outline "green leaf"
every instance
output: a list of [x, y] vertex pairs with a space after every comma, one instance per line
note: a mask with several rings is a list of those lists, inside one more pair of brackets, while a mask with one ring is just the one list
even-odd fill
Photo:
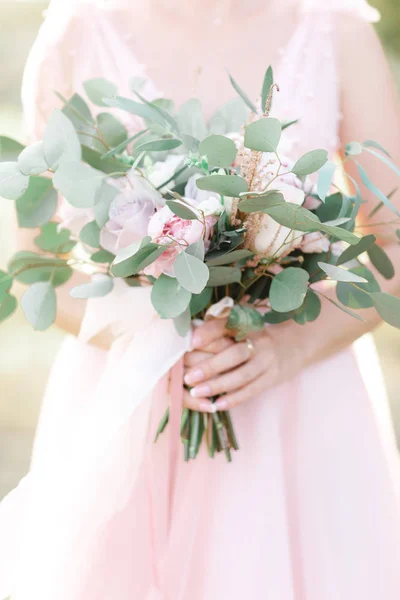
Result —
[[328, 154], [326, 150], [318, 149], [309, 152], [305, 154], [297, 161], [291, 171], [299, 177], [302, 177], [313, 173], [317, 171], [326, 164], [328, 158]]
[[366, 279], [366, 283], [361, 283], [357, 285], [357, 288], [350, 283], [339, 282], [336, 288], [336, 293], [339, 301], [344, 305], [350, 308], [355, 309], [370, 308], [373, 304], [369, 294], [371, 293], [380, 292], [380, 287], [373, 274], [370, 270], [363, 266], [351, 269], [351, 272]]
[[319, 171], [318, 178], [317, 191], [319, 198], [323, 201], [325, 201], [331, 187], [333, 179], [336, 169], [336, 165], [332, 162], [328, 161]]
[[210, 266], [219, 266], [228, 264], [252, 257], [254, 253], [246, 249], [240, 249], [225, 253], [221, 256], [207, 260], [207, 264]]
[[12, 285], [13, 281], [13, 276], [8, 273], [0, 270], [0, 301], [1, 303], [4, 299], [7, 293], [10, 289]]
[[363, 147], [367, 148], [371, 147], [375, 148], [379, 150], [385, 154], [390, 158], [391, 158], [391, 156], [387, 150], [377, 142], [373, 140], [367, 140], [363, 143]]
[[249, 98], [245, 93], [240, 87], [230, 74], [229, 73], [229, 78], [232, 85], [235, 90], [252, 112], [257, 113], [257, 109], [255, 105], [251, 102]]
[[80, 233], [80, 240], [85, 244], [93, 248], [100, 248], [100, 229], [96, 221], [91, 221], [85, 225], [82, 229]]
[[400, 169], [389, 159], [385, 156], [380, 154], [380, 153], [374, 151], [369, 148], [365, 148], [365, 150], [377, 158], [392, 170], [396, 173], [396, 175], [400, 176]]
[[60, 253], [70, 251], [71, 248], [70, 233], [69, 229], [59, 229], [59, 224], [53, 221], [42, 226], [40, 235], [35, 238], [35, 244], [45, 251]]
[[54, 186], [66, 199], [71, 205], [80, 208], [87, 208], [93, 206], [96, 201], [96, 196], [101, 186], [104, 176], [104, 174], [83, 163], [75, 162], [63, 162], [53, 177], [53, 182]]
[[218, 167], [222, 168], [225, 167], [229, 168], [235, 160], [237, 153], [236, 145], [232, 140], [222, 135], [210, 135], [201, 142], [198, 149], [199, 154], [202, 156], [206, 155], [210, 166]]
[[84, 99], [78, 94], [74, 93], [69, 100], [64, 99], [60, 94], [59, 97], [65, 103], [62, 111], [71, 121], [76, 129], [81, 130], [87, 129], [88, 132], [94, 132], [94, 128], [89, 126], [95, 123], [90, 110]]
[[25, 148], [21, 153], [18, 159], [18, 165], [21, 172], [25, 175], [40, 175], [48, 170], [48, 165], [44, 156], [44, 145], [42, 141], [39, 141]]
[[308, 288], [309, 275], [305, 270], [293, 267], [288, 267], [274, 277], [271, 284], [269, 300], [270, 300], [271, 308], [277, 312], [286, 312], [298, 309], [303, 304]]
[[346, 145], [344, 149], [347, 156], [350, 155], [352, 156], [361, 154], [363, 150], [362, 146], [359, 142], [355, 141], [356, 142], [351, 142]]
[[367, 251], [370, 260], [373, 265], [382, 276], [387, 279], [391, 279], [394, 277], [395, 273], [394, 267], [392, 262], [389, 257], [383, 249], [375, 243]]
[[160, 114], [167, 124], [169, 124], [175, 132], [179, 132], [179, 127], [177, 122], [171, 114], [174, 107], [174, 105], [172, 101], [164, 98], [160, 98], [150, 102], [139, 93], [139, 89], [134, 92], [144, 104], [155, 110]]
[[293, 311], [283, 313], [283, 312], [279, 313], [272, 310], [270, 311], [269, 311], [263, 315], [263, 321], [266, 323], [273, 324], [277, 324], [288, 321], [289, 320], [293, 318]]
[[298, 324], [303, 325], [308, 322], [312, 322], [316, 320], [319, 316], [321, 311], [321, 302], [317, 294], [310, 289], [308, 289], [305, 299], [302, 306], [300, 308], [293, 312], [293, 318]]
[[175, 278], [164, 275], [161, 275], [153, 284], [151, 295], [152, 304], [160, 316], [167, 319], [177, 317], [183, 313], [189, 305], [191, 298], [191, 293], [181, 286]]
[[65, 260], [54, 258], [48, 258], [33, 252], [21, 251], [14, 255], [8, 266], [10, 272], [17, 281], [28, 285], [32, 283], [49, 281], [51, 280], [54, 287], [62, 285], [71, 278], [73, 272]]
[[[364, 319], [359, 315], [351, 310], [345, 306], [337, 302], [331, 298], [327, 296], [324, 298], [326, 299], [331, 303], [344, 312], [350, 316], [364, 323]], [[352, 284], [348, 284], [342, 283], [344, 284], [337, 284], [340, 285], [350, 285]]]
[[209, 277], [209, 270], [205, 263], [189, 253], [182, 251], [177, 257], [174, 263], [174, 272], [179, 284], [193, 294], [199, 294], [206, 287]]
[[99, 297], [103, 297], [109, 294], [113, 290], [114, 282], [113, 278], [107, 275], [103, 274], [94, 276], [91, 282], [87, 283], [74, 287], [70, 290], [70, 294], [72, 298], [79, 299], [83, 299]]
[[388, 323], [393, 326], [400, 329], [400, 299], [387, 293], [382, 293], [380, 292], [371, 294], [371, 298], [376, 309], [381, 318]]
[[282, 131], [283, 131], [292, 126], [299, 123], [301, 121], [298, 119], [292, 119], [294, 120], [282, 121]]
[[110, 174], [116, 172], [127, 172], [130, 168], [130, 164], [125, 164], [112, 157], [104, 159], [104, 154], [94, 149], [84, 145], [82, 147], [82, 160], [93, 168], [106, 174]]
[[243, 101], [239, 96], [227, 102], [215, 111], [210, 120], [209, 125], [209, 132], [216, 134], [227, 134], [235, 131], [239, 131], [243, 125], [248, 119], [248, 109]]
[[109, 81], [105, 79], [101, 78], [94, 78], [84, 82], [83, 86], [88, 97], [90, 101], [94, 104], [98, 106], [106, 106], [104, 99], [107, 98], [111, 98], [117, 94], [117, 89], [116, 85]]
[[174, 324], [176, 329], [178, 333], [181, 337], [185, 337], [189, 331], [191, 326], [191, 316], [190, 309], [188, 306], [180, 315], [174, 318]]
[[14, 296], [6, 293], [0, 303], [0, 322], [4, 321], [11, 316], [15, 311], [17, 307], [17, 300]]
[[264, 117], [246, 126], [245, 131], [244, 143], [245, 147], [258, 151], [267, 152], [276, 152], [281, 136], [282, 129], [280, 121], [274, 118], [268, 117]]
[[0, 162], [13, 161], [17, 161], [20, 154], [23, 150], [25, 146], [17, 141], [11, 138], [4, 136], [0, 136]]
[[[109, 113], [100, 113], [97, 117], [97, 126], [102, 135], [103, 140], [108, 146], [113, 147], [117, 146], [127, 141], [127, 137], [128, 137], [126, 128], [119, 120]], [[104, 145], [98, 143], [98, 149], [104, 153], [105, 149]]]
[[284, 197], [279, 191], [275, 190], [271, 190], [260, 196], [254, 197], [250, 197], [246, 198], [239, 203], [238, 207], [241, 211], [245, 213], [260, 212], [264, 211], [265, 208], [269, 208], [270, 206], [274, 206], [285, 203]]
[[118, 277], [128, 277], [137, 274], [148, 266], [162, 254], [165, 250], [167, 246], [159, 246], [159, 245], [149, 241], [151, 238], [145, 237], [140, 244], [133, 244], [121, 250], [117, 255], [112, 265], [111, 270], [114, 275]]
[[157, 110], [149, 105], [140, 103], [128, 98], [118, 96], [115, 98], [108, 98], [105, 102], [106, 106], [116, 107], [121, 109], [132, 114], [134, 114], [142, 118], [158, 124], [165, 127], [165, 120]]
[[172, 200], [166, 200], [166, 204], [174, 214], [183, 219], [192, 220], [199, 220], [199, 214], [186, 203], [177, 199]]
[[57, 203], [58, 199], [57, 194], [53, 187], [51, 178], [38, 177], [31, 177], [29, 183], [27, 190], [17, 199], [16, 204], [18, 223], [19, 227], [28, 228], [37, 227], [43, 225], [49, 221], [54, 214], [57, 208]]
[[205, 246], [204, 241], [201, 239], [196, 242], [190, 245], [186, 248], [186, 252], [191, 255], [202, 261], [204, 261], [205, 251]]
[[190, 309], [192, 317], [198, 316], [201, 312], [207, 308], [211, 301], [212, 295], [212, 287], [207, 287], [199, 294], [193, 294], [191, 300], [190, 305]]
[[110, 206], [113, 201], [119, 192], [118, 188], [103, 181], [103, 182], [96, 196], [96, 203], [94, 207], [94, 214], [97, 225], [101, 228], [106, 224], [109, 219], [109, 214]]
[[357, 167], [362, 181], [365, 186], [382, 202], [393, 212], [398, 216], [400, 216], [400, 214], [398, 210], [393, 204], [387, 196], [370, 181], [366, 172], [362, 166], [357, 163]]
[[259, 312], [251, 307], [239, 305], [235, 305], [231, 310], [228, 319], [226, 327], [228, 329], [236, 332], [235, 340], [239, 341], [247, 337], [251, 333], [257, 331], [262, 331], [265, 327], [263, 318]]
[[208, 282], [208, 287], [214, 287], [221, 286], [233, 283], [240, 283], [242, 274], [241, 270], [237, 267], [219, 266], [210, 266], [209, 268], [210, 276]]
[[222, 175], [216, 174], [198, 178], [196, 182], [197, 187], [202, 190], [213, 191], [224, 196], [233, 197], [239, 197], [240, 194], [248, 191], [248, 187], [246, 182], [242, 177], [233, 175]]
[[367, 281], [366, 279], [356, 274], [351, 270], [347, 270], [347, 269], [330, 264], [322, 262], [318, 262], [318, 266], [325, 272], [330, 279], [337, 281], [343, 282], [366, 283]]
[[261, 97], [261, 109], [263, 112], [265, 111], [267, 99], [271, 88], [274, 82], [273, 79], [273, 71], [271, 66], [269, 66], [265, 74], [262, 88]]
[[200, 140], [204, 138], [207, 134], [207, 128], [202, 109], [201, 102], [196, 98], [191, 98], [182, 105], [180, 107], [177, 114], [177, 120], [179, 129], [182, 133], [193, 137]]
[[103, 249], [101, 249], [92, 254], [90, 258], [92, 262], [103, 264], [108, 264], [112, 262], [115, 258], [115, 255], [108, 251]]
[[4, 162], [0, 164], [0, 196], [1, 196], [7, 199], [16, 200], [25, 192], [29, 184], [29, 177], [21, 172], [16, 162]]
[[124, 141], [114, 148], [102, 155], [102, 160], [105, 160], [117, 154], [122, 152], [126, 147], [126, 146], [140, 137], [149, 131], [148, 129], [145, 129], [141, 131], [130, 137]]
[[21, 305], [27, 320], [31, 323], [35, 330], [43, 331], [52, 325], [56, 316], [56, 297], [54, 289], [50, 282], [38, 282], [30, 286], [21, 299]]
[[360, 240], [356, 245], [348, 247], [339, 257], [336, 263], [338, 267], [339, 266], [356, 258], [367, 250], [375, 243], [376, 239], [374, 235], [370, 234], [363, 237]]
[[46, 126], [44, 133], [43, 142], [44, 156], [47, 164], [56, 172], [61, 162], [81, 161], [81, 148], [79, 140], [74, 127], [70, 120], [59, 109], [54, 109]]
[[175, 138], [162, 138], [150, 141], [137, 145], [134, 149], [135, 153], [144, 152], [155, 152], [166, 151], [174, 149], [182, 145], [182, 140]]

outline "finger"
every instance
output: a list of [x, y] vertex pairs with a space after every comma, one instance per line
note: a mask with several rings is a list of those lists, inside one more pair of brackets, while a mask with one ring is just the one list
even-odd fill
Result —
[[261, 364], [261, 361], [251, 360], [243, 365], [220, 376], [204, 382], [190, 390], [190, 394], [194, 397], [211, 397], [239, 390], [248, 384], [260, 375], [265, 369], [265, 365]]
[[218, 399], [214, 404], [216, 410], [221, 411], [229, 410], [233, 407], [248, 401], [256, 397], [266, 389], [269, 387], [269, 382], [270, 382], [268, 374], [256, 378], [252, 382], [235, 392], [226, 394], [223, 398]]
[[186, 373], [184, 380], [187, 385], [192, 385], [209, 380], [210, 379], [223, 372], [228, 371], [251, 359], [251, 351], [245, 343], [235, 343], [235, 344], [222, 352], [218, 354], [214, 355]]
[[185, 389], [184, 396], [183, 405], [188, 408], [199, 412], [212, 413], [216, 412], [215, 406], [209, 399], [205, 398], [199, 399], [201, 398], [193, 398]]
[[201, 349], [205, 352], [208, 352], [214, 354], [216, 354], [235, 344], [235, 342], [232, 338], [224, 336], [212, 342], [206, 346]]
[[191, 352], [187, 352], [184, 356], [184, 363], [185, 367], [189, 368], [193, 367], [206, 360], [212, 357], [213, 355], [212, 353], [198, 350], [195, 350]]
[[203, 324], [194, 330], [191, 343], [193, 349], [203, 348], [212, 342], [222, 337], [226, 334], [225, 326], [228, 319], [214, 319]]

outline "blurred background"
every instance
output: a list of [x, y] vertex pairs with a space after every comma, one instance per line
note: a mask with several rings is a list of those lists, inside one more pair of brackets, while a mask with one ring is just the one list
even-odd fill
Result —
[[[16, 485], [29, 466], [29, 459], [42, 397], [51, 364], [64, 335], [54, 327], [43, 333], [34, 333], [20, 311], [11, 321], [7, 321], [0, 326], [0, 498]], [[23, 66], [33, 41], [43, 19], [43, 13], [48, 3], [35, 0], [0, 0], [0, 46], [1, 68], [0, 89], [0, 133], [23, 141], [21, 114], [20, 89]], [[400, 399], [399, 394], [400, 332], [384, 325], [376, 332], [375, 337], [388, 389], [392, 413], [399, 442], [400, 438]], [[386, 51], [396, 79], [400, 87], [400, 0], [371, 0], [371, 4], [377, 7], [382, 13], [382, 20], [376, 27]], [[13, 203], [9, 201], [0, 201], [0, 268], [4, 267], [10, 254], [14, 251], [13, 226]]]

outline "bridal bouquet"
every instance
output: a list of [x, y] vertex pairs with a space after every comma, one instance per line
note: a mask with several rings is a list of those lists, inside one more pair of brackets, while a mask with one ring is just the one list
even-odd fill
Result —
[[[399, 214], [388, 196], [376, 187], [358, 161], [359, 154], [368, 152], [399, 174], [384, 148], [373, 141], [353, 142], [344, 147], [345, 160], [356, 162], [362, 185], [377, 197], [377, 205], [361, 225], [356, 221], [363, 201], [361, 186], [344, 172], [341, 163], [329, 162], [326, 150], [318, 148], [296, 158], [285, 135], [287, 127], [295, 127], [297, 121], [283, 123], [270, 115], [274, 86], [272, 68], [267, 69], [258, 106], [254, 105], [231, 77], [231, 81], [240, 98], [219, 109], [209, 124], [205, 123], [198, 100], [191, 99], [176, 111], [171, 100], [160, 99], [149, 102], [140, 95], [140, 80], [132, 81], [133, 98], [121, 97], [111, 82], [95, 78], [84, 83], [89, 103], [76, 94], [69, 99], [61, 98], [62, 107], [53, 111], [41, 141], [25, 148], [9, 138], [1, 138], [0, 195], [15, 201], [19, 227], [41, 228], [35, 240], [37, 252], [19, 251], [10, 261], [7, 272], [0, 272], [0, 321], [10, 316], [16, 310], [17, 298], [11, 293], [14, 280], [29, 286], [21, 299], [22, 310], [35, 329], [44, 330], [52, 324], [56, 315], [56, 288], [68, 282], [75, 268], [91, 273], [91, 281], [70, 290], [73, 298], [93, 298], [112, 293], [115, 278], [122, 278], [128, 286], [151, 286], [151, 301], [160, 318], [173, 320], [179, 335], [188, 335], [193, 319], [228, 318], [227, 326], [239, 341], [266, 326], [292, 319], [301, 325], [319, 318], [322, 296], [353, 317], [362, 320], [359, 310], [374, 306], [383, 320], [400, 329], [400, 299], [382, 292], [364, 257], [386, 278], [394, 277], [394, 267], [373, 233], [376, 215], [383, 205], [393, 211], [393, 235], [400, 238]], [[229, 412], [205, 415], [184, 409], [181, 430], [186, 459], [195, 458], [204, 437], [211, 455], [222, 450], [229, 461], [238, 444]], [[139, 116], [143, 129], [129, 136], [129, 124]], [[327, 286], [336, 287], [337, 300], [325, 294]], [[158, 428], [158, 436], [168, 423], [168, 410]], [[351, 180], [353, 193], [348, 192], [346, 177]], [[93, 116], [90, 106], [100, 107]]]

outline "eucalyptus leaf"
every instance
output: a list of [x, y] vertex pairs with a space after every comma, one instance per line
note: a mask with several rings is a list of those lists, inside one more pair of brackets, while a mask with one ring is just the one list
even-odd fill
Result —
[[25, 148], [21, 153], [18, 159], [18, 164], [19, 168], [24, 175], [40, 175], [48, 170], [48, 165], [44, 156], [44, 146], [43, 141], [39, 141]]
[[96, 203], [94, 206], [94, 214], [97, 225], [101, 228], [108, 222], [109, 218], [109, 212], [111, 204], [116, 197], [119, 193], [118, 188], [113, 185], [108, 184], [106, 181], [103, 181], [101, 186], [99, 190], [96, 195]]
[[41, 234], [35, 238], [35, 244], [44, 251], [59, 253], [70, 251], [71, 248], [70, 231], [64, 228], [59, 228], [58, 223], [50, 222], [41, 227]]
[[93, 248], [100, 248], [100, 229], [96, 221], [91, 221], [85, 225], [82, 229], [80, 233], [80, 240], [85, 244]]
[[52, 325], [56, 316], [56, 295], [53, 287], [50, 282], [39, 282], [31, 285], [21, 298], [21, 305], [26, 318], [31, 324], [35, 330], [43, 331]]
[[62, 285], [70, 279], [73, 273], [72, 268], [68, 266], [67, 261], [57, 258], [48, 258], [33, 252], [24, 251], [20, 251], [13, 256], [8, 266], [10, 272], [17, 281], [29, 285], [33, 283], [40, 282], [51, 281], [54, 287]]
[[282, 127], [280, 121], [274, 118], [268, 117], [263, 117], [246, 126], [245, 131], [244, 143], [245, 147], [258, 151], [267, 152], [276, 152], [281, 137]]
[[190, 330], [191, 326], [191, 314], [189, 305], [180, 315], [174, 318], [174, 324], [176, 329], [178, 333], [181, 337], [185, 337]]
[[0, 322], [4, 321], [11, 316], [16, 311], [17, 305], [17, 298], [12, 295], [7, 293], [2, 299], [0, 303]]
[[190, 309], [192, 317], [196, 317], [197, 316], [208, 307], [211, 301], [212, 297], [212, 287], [207, 287], [199, 294], [193, 294], [190, 303]]
[[346, 155], [352, 155], [350, 156], [358, 155], [362, 153], [363, 149], [362, 145], [358, 142], [357, 141], [353, 142], [347, 143], [344, 149]]
[[210, 266], [209, 268], [210, 276], [208, 282], [208, 286], [213, 287], [222, 286], [233, 283], [240, 283], [242, 275], [241, 269], [237, 267], [221, 266]]
[[51, 179], [37, 176], [30, 178], [29, 184], [27, 190], [17, 199], [16, 204], [18, 223], [19, 227], [28, 228], [37, 227], [43, 225], [49, 221], [56, 211], [58, 200], [57, 193], [53, 187]]
[[117, 172], [124, 174], [126, 172], [130, 169], [130, 164], [125, 164], [113, 157], [105, 158], [103, 154], [92, 148], [82, 144], [82, 160], [90, 166], [97, 170], [102, 172], [106, 174], [111, 174]]
[[193, 294], [199, 294], [206, 287], [209, 277], [209, 269], [205, 263], [189, 253], [184, 251], [179, 253], [174, 263], [174, 273], [180, 285]]
[[192, 294], [180, 285], [177, 279], [162, 274], [154, 283], [152, 288], [151, 295], [152, 304], [160, 316], [166, 319], [175, 318], [182, 314], [189, 305]]
[[321, 311], [321, 302], [317, 294], [310, 289], [308, 289], [307, 293], [304, 300], [303, 304], [300, 308], [293, 312], [292, 318], [299, 324], [302, 325], [306, 324], [308, 322], [312, 322], [316, 320], [319, 316]]
[[234, 197], [239, 197], [240, 194], [248, 191], [248, 187], [246, 181], [242, 177], [233, 175], [224, 175], [216, 174], [197, 178], [196, 183], [197, 187], [202, 190], [213, 191], [223, 196]]
[[72, 288], [70, 292], [71, 297], [78, 299], [83, 299], [99, 297], [103, 297], [109, 294], [113, 290], [114, 282], [113, 278], [107, 275], [103, 274], [96, 274], [90, 283], [86, 283]]
[[88, 106], [84, 99], [78, 94], [74, 93], [68, 101], [58, 94], [60, 98], [65, 102], [62, 111], [71, 121], [76, 129], [81, 130], [87, 130], [87, 132], [94, 132], [94, 127], [95, 122]]
[[231, 310], [226, 325], [227, 329], [235, 331], [236, 335], [236, 340], [239, 341], [247, 337], [251, 333], [258, 331], [262, 331], [264, 328], [264, 322], [263, 318], [259, 312], [251, 307], [236, 304]]
[[339, 301], [346, 306], [353, 309], [362, 309], [374, 306], [370, 297], [370, 293], [380, 292], [380, 287], [373, 274], [370, 270], [363, 266], [351, 269], [351, 272], [366, 279], [366, 283], [359, 283], [356, 287], [350, 283], [339, 282], [336, 288], [336, 293]]
[[137, 102], [129, 98], [125, 98], [120, 96], [115, 97], [117, 98], [109, 98], [104, 101], [107, 106], [115, 107], [119, 108], [125, 111], [138, 116], [151, 122], [157, 123], [162, 126], [165, 126], [165, 120], [159, 112], [154, 108], [145, 104]]
[[94, 169], [88, 165], [78, 162], [63, 162], [53, 177], [53, 182], [54, 186], [66, 199], [71, 205], [80, 208], [88, 208], [94, 205], [96, 201], [96, 196], [102, 184], [104, 174]]
[[378, 246], [375, 242], [367, 251], [370, 260], [373, 265], [383, 277], [387, 279], [391, 279], [394, 277], [395, 273], [394, 267], [392, 261], [382, 247]]
[[92, 254], [90, 258], [92, 262], [103, 264], [109, 264], [115, 259], [115, 255], [108, 251], [103, 249], [101, 249]]
[[56, 172], [61, 162], [81, 161], [81, 147], [77, 134], [73, 125], [66, 115], [58, 109], [54, 109], [44, 131], [43, 144], [44, 155], [46, 163]]
[[229, 168], [235, 160], [237, 153], [236, 144], [230, 139], [221, 135], [214, 135], [214, 134], [205, 138], [200, 144], [198, 149], [199, 155], [206, 155], [210, 166], [223, 168], [224, 167]]
[[391, 295], [386, 293], [379, 292], [371, 294], [371, 298], [374, 305], [378, 313], [382, 319], [391, 325], [395, 327], [400, 329], [400, 298]]
[[20, 154], [24, 150], [25, 146], [19, 142], [13, 139], [6, 136], [0, 136], [0, 162], [13, 161], [17, 161]]
[[286, 312], [298, 309], [303, 303], [308, 289], [309, 275], [305, 270], [293, 267], [288, 267], [276, 275], [273, 279], [271, 285], [269, 298], [272, 309], [277, 312]]
[[173, 199], [168, 201], [167, 199], [166, 204], [173, 213], [183, 219], [188, 220], [198, 220], [200, 215], [200, 214], [191, 207], [186, 203], [177, 199]]
[[266, 71], [264, 78], [261, 95], [261, 110], [264, 112], [266, 108], [266, 104], [269, 93], [272, 86], [274, 82], [273, 79], [273, 71], [271, 66], [269, 66]]
[[400, 176], [400, 169], [386, 156], [374, 151], [367, 147], [365, 150], [377, 158], [392, 170], [396, 173], [397, 176]]
[[342, 267], [338, 267], [334, 265], [322, 262], [318, 262], [318, 266], [325, 272], [330, 279], [337, 281], [346, 282], [363, 283], [367, 283], [366, 279], [356, 274], [352, 270], [348, 270]]
[[[359, 315], [340, 303], [327, 296], [324, 298], [326, 299], [332, 304], [350, 316], [364, 323], [364, 319]], [[345, 285], [349, 285], [347, 284], [342, 284]]]
[[259, 212], [263, 212], [265, 208], [285, 203], [282, 193], [276, 190], [271, 190], [260, 196], [254, 197], [248, 197], [240, 201], [238, 207], [242, 212], [246, 213]]
[[317, 191], [319, 198], [323, 201], [325, 201], [331, 187], [333, 179], [336, 170], [336, 166], [333, 162], [327, 161], [320, 169], [318, 175]]
[[6, 272], [0, 270], [0, 302], [2, 302], [5, 297], [7, 293], [10, 289], [12, 285], [13, 281], [13, 276]]
[[105, 79], [101, 78], [94, 78], [84, 82], [83, 86], [88, 97], [90, 101], [94, 104], [98, 106], [106, 106], [104, 99], [114, 97], [117, 93], [117, 89], [116, 85], [109, 81]]
[[370, 148], [371, 147], [375, 148], [379, 150], [385, 154], [390, 158], [391, 158], [391, 156], [387, 150], [381, 145], [377, 142], [373, 140], [365, 140], [367, 141], [363, 142], [363, 146], [366, 148]]
[[186, 248], [186, 252], [191, 255], [202, 261], [204, 261], [205, 253], [205, 245], [203, 239], [201, 239], [196, 242], [190, 245]]
[[158, 258], [165, 251], [166, 247], [148, 241], [149, 238], [145, 238], [139, 246], [135, 250], [134, 244], [120, 251], [117, 255], [114, 261], [111, 269], [113, 274], [118, 277], [128, 277], [137, 274], [148, 266]]
[[2, 162], [0, 165], [0, 196], [1, 196], [7, 199], [16, 200], [25, 192], [29, 184], [29, 177], [21, 172], [17, 162]]
[[[169, 124], [176, 133], [179, 133], [179, 126], [177, 122], [170, 112], [173, 107], [173, 102], [170, 100], [162, 98], [157, 99], [151, 102], [141, 95], [137, 89], [136, 94], [142, 102], [159, 113], [167, 124]], [[169, 110], [165, 107], [169, 106]]]
[[[115, 117], [109, 113], [100, 113], [97, 117], [97, 127], [102, 136], [104, 143], [110, 147], [115, 147], [125, 142], [128, 137], [126, 127]], [[102, 144], [98, 143], [98, 149], [104, 153], [106, 147]]]
[[252, 112], [257, 113], [257, 109], [255, 105], [251, 102], [249, 98], [241, 88], [230, 74], [229, 73], [229, 78], [232, 85], [235, 90]]
[[370, 234], [363, 237], [360, 240], [357, 244], [353, 246], [349, 246], [339, 257], [336, 262], [337, 266], [339, 266], [356, 258], [361, 254], [368, 250], [371, 246], [375, 243], [376, 239], [374, 235]]
[[328, 154], [326, 150], [318, 149], [309, 152], [305, 154], [297, 161], [292, 169], [292, 172], [299, 177], [303, 177], [307, 175], [311, 174], [317, 171], [326, 164], [328, 158]]
[[400, 213], [387, 196], [378, 188], [371, 182], [366, 172], [362, 166], [357, 163], [357, 167], [362, 181], [365, 186], [382, 202], [393, 212], [398, 216], [400, 216]]
[[172, 150], [177, 148], [182, 145], [182, 140], [175, 138], [162, 138], [142, 143], [138, 145], [134, 148], [135, 153], [144, 152], [156, 152]]
[[214, 258], [212, 258], [206, 261], [209, 266], [218, 266], [230, 264], [244, 259], [248, 259], [254, 255], [254, 253], [246, 249], [238, 249], [231, 252], [227, 252], [221, 256]]
[[141, 137], [149, 131], [148, 129], [144, 129], [133, 135], [119, 144], [119, 145], [113, 148], [101, 156], [101, 160], [105, 160], [114, 156], [122, 152], [128, 145], [136, 140]]

